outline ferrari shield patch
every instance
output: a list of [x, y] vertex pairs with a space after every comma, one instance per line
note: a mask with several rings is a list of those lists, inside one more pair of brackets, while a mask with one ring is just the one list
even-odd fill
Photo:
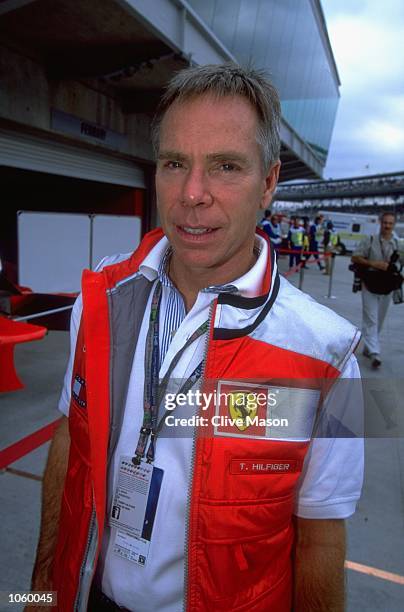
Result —
[[256, 394], [252, 392], [249, 390], [240, 390], [229, 392], [228, 397], [228, 402], [229, 414], [234, 421], [236, 426], [240, 431], [244, 431], [253, 423], [254, 419], [258, 414], [258, 402]]

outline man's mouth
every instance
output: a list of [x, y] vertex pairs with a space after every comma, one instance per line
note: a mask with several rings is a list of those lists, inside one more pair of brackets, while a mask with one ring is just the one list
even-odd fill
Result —
[[196, 227], [182, 226], [178, 226], [180, 230], [190, 235], [201, 235], [213, 232], [216, 228], [206, 227]]

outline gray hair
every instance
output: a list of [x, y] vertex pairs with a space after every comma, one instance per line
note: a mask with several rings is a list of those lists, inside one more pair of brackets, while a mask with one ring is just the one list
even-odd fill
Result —
[[186, 68], [177, 73], [170, 81], [158, 107], [152, 123], [151, 134], [154, 151], [157, 157], [159, 149], [160, 126], [165, 114], [171, 105], [175, 102], [184, 102], [201, 95], [207, 94], [222, 98], [229, 96], [242, 96], [250, 102], [256, 111], [258, 118], [257, 141], [260, 147], [264, 172], [275, 162], [279, 160], [280, 152], [280, 127], [281, 109], [279, 97], [277, 91], [262, 71], [243, 68], [232, 62], [220, 65], [206, 65]]

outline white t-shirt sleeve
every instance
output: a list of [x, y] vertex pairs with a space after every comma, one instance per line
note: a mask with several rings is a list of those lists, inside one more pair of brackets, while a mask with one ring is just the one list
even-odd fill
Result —
[[[301, 518], [314, 519], [339, 519], [346, 518], [353, 514], [362, 490], [364, 462], [364, 442], [362, 430], [363, 408], [363, 400], [359, 369], [356, 358], [352, 355], [347, 362], [338, 380], [327, 397], [323, 407], [327, 414], [334, 415], [343, 423], [338, 437], [317, 437], [313, 439], [305, 460], [296, 499], [295, 514]], [[354, 431], [357, 437], [341, 437], [344, 431]]]
[[77, 337], [79, 329], [82, 310], [82, 297], [80, 293], [72, 309], [70, 329], [70, 354], [67, 367], [65, 374], [63, 386], [59, 401], [58, 408], [66, 417], [67, 415], [68, 417], [71, 397], [71, 384]]

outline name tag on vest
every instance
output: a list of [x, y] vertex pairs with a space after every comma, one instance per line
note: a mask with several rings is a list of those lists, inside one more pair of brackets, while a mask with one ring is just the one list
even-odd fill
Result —
[[283, 474], [291, 472], [296, 472], [298, 468], [298, 462], [295, 460], [273, 460], [269, 459], [263, 462], [261, 458], [256, 460], [244, 459], [246, 460], [232, 459], [230, 462], [230, 473], [234, 475], [251, 475], [274, 474]]

